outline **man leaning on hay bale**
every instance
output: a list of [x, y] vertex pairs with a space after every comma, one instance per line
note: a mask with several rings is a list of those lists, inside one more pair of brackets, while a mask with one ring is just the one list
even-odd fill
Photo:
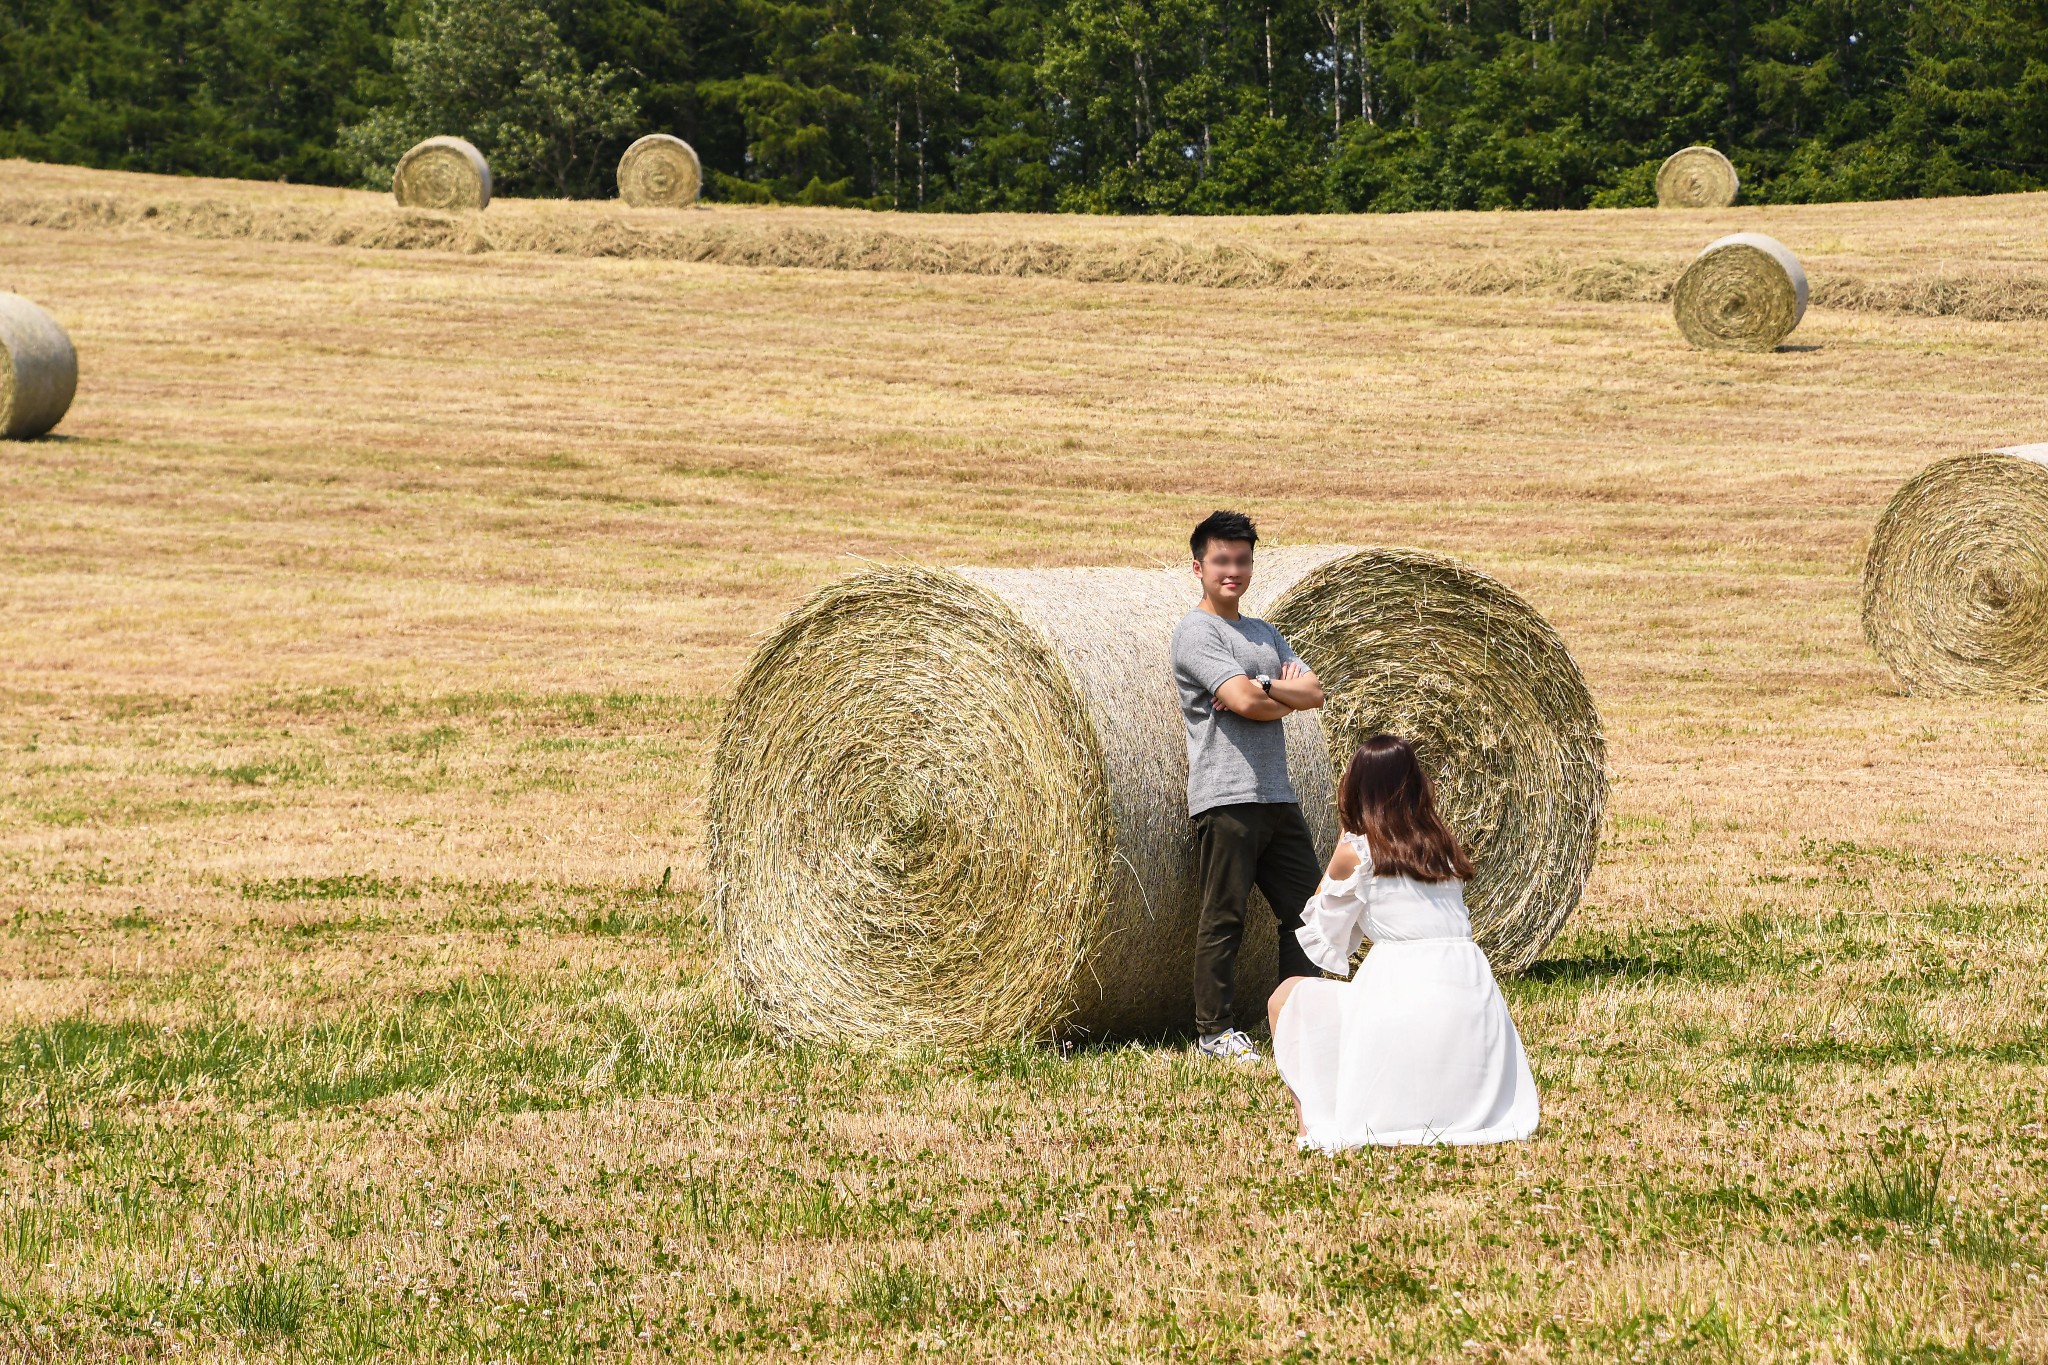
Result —
[[1208, 1056], [1249, 1062], [1260, 1060], [1255, 1045], [1234, 1023], [1235, 971], [1251, 889], [1260, 887], [1279, 921], [1279, 979], [1319, 975], [1296, 938], [1304, 906], [1317, 891], [1323, 871], [1289, 777], [1283, 724], [1286, 715], [1323, 706], [1322, 685], [1269, 622], [1240, 614], [1240, 601], [1252, 578], [1257, 529], [1244, 514], [1217, 510], [1195, 527], [1189, 542], [1203, 600], [1178, 623], [1172, 639], [1172, 665], [1187, 731], [1189, 814], [1194, 823], [1201, 902], [1195, 959], [1194, 992], [1200, 1052]]

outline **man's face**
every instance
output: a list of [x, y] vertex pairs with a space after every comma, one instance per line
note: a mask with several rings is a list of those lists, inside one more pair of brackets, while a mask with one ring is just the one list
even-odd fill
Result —
[[1205, 594], [1213, 601], [1236, 603], [1251, 583], [1253, 568], [1253, 544], [1243, 541], [1211, 540], [1205, 548], [1204, 558], [1193, 562], [1194, 571], [1202, 583]]

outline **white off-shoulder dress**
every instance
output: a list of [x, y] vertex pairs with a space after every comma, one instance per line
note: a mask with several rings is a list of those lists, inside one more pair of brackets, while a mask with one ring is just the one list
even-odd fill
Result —
[[1326, 877], [1306, 906], [1297, 937], [1312, 962], [1342, 976], [1364, 935], [1374, 943], [1354, 981], [1303, 979], [1295, 986], [1275, 1024], [1274, 1051], [1280, 1073], [1300, 1101], [1305, 1130], [1301, 1146], [1326, 1151], [1369, 1145], [1481, 1144], [1525, 1139], [1538, 1124], [1539, 1098], [1523, 1047], [1484, 953], [1474, 941], [1461, 883], [1376, 876], [1367, 839], [1348, 833], [1341, 837], [1360, 855], [1360, 869], [1339, 882]]

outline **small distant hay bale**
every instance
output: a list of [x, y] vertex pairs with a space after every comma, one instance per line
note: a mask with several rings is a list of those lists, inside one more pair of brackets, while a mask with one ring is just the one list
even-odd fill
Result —
[[493, 186], [490, 168], [482, 153], [464, 138], [436, 135], [416, 145], [402, 156], [393, 174], [393, 191], [400, 206], [446, 211], [481, 210], [491, 201]]
[[28, 439], [47, 434], [63, 418], [75, 396], [78, 372], [76, 351], [65, 330], [49, 313], [31, 301], [13, 293], [0, 293], [0, 436], [10, 439]]
[[1657, 201], [1660, 208], [1724, 208], [1733, 205], [1739, 192], [1739, 176], [1727, 157], [1712, 147], [1694, 144], [1675, 152], [1662, 163], [1656, 178]]
[[[711, 907], [724, 958], [740, 992], [768, 1025], [789, 1038], [968, 1047], [1074, 1031], [1126, 1035], [1186, 1026], [1192, 1015], [1192, 957], [1199, 900], [1185, 799], [1186, 747], [1168, 659], [1171, 630], [1195, 596], [1184, 571], [1123, 569], [1009, 570], [885, 567], [825, 586], [774, 628], [741, 674], [716, 750], [709, 808]], [[1284, 722], [1296, 790], [1325, 855], [1333, 842], [1332, 759], [1380, 728], [1408, 733], [1442, 781], [1442, 805], [1482, 868], [1470, 892], [1479, 937], [1505, 971], [1532, 961], [1576, 903], [1591, 864], [1605, 792], [1602, 732], [1583, 679], [1555, 632], [1506, 587], [1455, 562], [1411, 550], [1262, 550], [1249, 609], [1278, 622], [1325, 682], [1329, 706]], [[1256, 918], [1240, 960], [1239, 1007], [1256, 1015], [1274, 979], [1274, 937], [1269, 916]]]
[[1681, 275], [1673, 291], [1673, 312], [1682, 334], [1694, 347], [1764, 352], [1776, 348], [1802, 319], [1809, 297], [1808, 281], [1796, 255], [1774, 239], [1755, 232], [1722, 237], [1705, 247]]
[[1939, 460], [1901, 486], [1882, 513], [1866, 557], [1862, 619], [1866, 639], [1909, 695], [1961, 695], [2048, 698], [2048, 445], [2023, 445]]
[[635, 141], [621, 157], [617, 174], [620, 197], [629, 207], [687, 207], [696, 201], [703, 183], [700, 160], [689, 144], [668, 134], [650, 134]]

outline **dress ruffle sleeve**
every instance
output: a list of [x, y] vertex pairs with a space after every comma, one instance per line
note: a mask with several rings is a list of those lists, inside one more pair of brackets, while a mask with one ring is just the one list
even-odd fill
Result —
[[1341, 977], [1349, 977], [1351, 959], [1362, 942], [1367, 893], [1373, 876], [1369, 853], [1347, 838], [1360, 853], [1361, 865], [1341, 881], [1325, 877], [1304, 907], [1301, 926], [1295, 931], [1298, 942], [1314, 965]]

